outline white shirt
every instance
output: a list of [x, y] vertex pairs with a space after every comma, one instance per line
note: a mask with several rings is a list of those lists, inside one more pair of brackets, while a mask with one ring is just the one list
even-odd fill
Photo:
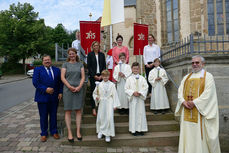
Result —
[[145, 46], [143, 52], [143, 56], [144, 64], [147, 65], [149, 61], [150, 62], [153, 62], [154, 60], [155, 59], [160, 57], [160, 47], [158, 45], [154, 44], [151, 45], [153, 46], [147, 45]]
[[78, 50], [79, 49], [78, 45], [79, 47], [80, 41], [81, 40], [74, 40], [72, 43], [72, 47]]
[[[113, 69], [113, 57], [108, 55], [107, 54], [106, 63], [108, 65], [107, 69], [108, 68], [109, 69]], [[110, 62], [109, 65], [108, 64], [108, 62]]]
[[[51, 70], [53, 81], [54, 79], [54, 75], [51, 65], [50, 68], [50, 72]], [[49, 76], [49, 71], [47, 67], [45, 67], [46, 70]]]
[[99, 63], [98, 56], [98, 55], [94, 55], [96, 56], [97, 65], [97, 69], [96, 73], [100, 73]]

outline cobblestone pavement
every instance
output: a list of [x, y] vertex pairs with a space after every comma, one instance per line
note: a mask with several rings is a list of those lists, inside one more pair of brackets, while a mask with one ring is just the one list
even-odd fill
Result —
[[27, 101], [19, 105], [15, 106], [4, 112], [0, 113], [0, 153], [22, 153], [26, 152], [37, 153], [62, 153], [60, 152], [69, 153], [77, 152], [88, 153], [104, 153], [108, 152], [112, 153], [116, 152], [129, 153], [131, 152], [136, 153], [144, 152], [155, 153], [177, 153], [177, 147], [169, 147], [171, 146], [163, 147], [142, 147], [138, 148], [132, 147], [120, 147], [116, 148], [102, 147], [94, 147], [72, 146], [67, 146], [61, 145], [61, 142], [67, 141], [67, 138], [61, 136], [61, 139], [57, 140], [49, 136], [47, 142], [40, 142], [40, 137], [39, 132], [40, 134], [39, 116], [37, 106], [35, 102], [34, 103], [32, 98], [30, 101]]

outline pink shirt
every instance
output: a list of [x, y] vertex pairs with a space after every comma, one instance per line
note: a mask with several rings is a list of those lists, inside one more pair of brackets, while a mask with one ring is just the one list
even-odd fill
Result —
[[114, 46], [112, 53], [114, 66], [113, 64], [113, 68], [114, 67], [118, 64], [115, 64], [119, 62], [119, 54], [123, 52], [126, 54], [126, 63], [129, 63], [129, 51], [127, 47], [123, 46], [121, 47], [123, 48], [120, 48], [116, 46], [115, 48]]

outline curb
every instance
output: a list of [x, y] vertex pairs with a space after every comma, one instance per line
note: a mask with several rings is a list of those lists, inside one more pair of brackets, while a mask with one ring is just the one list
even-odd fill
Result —
[[21, 78], [13, 80], [8, 80], [4, 82], [0, 82], [0, 86], [2, 84], [12, 83], [13, 82], [24, 80], [30, 77], [23, 77], [25, 78]]

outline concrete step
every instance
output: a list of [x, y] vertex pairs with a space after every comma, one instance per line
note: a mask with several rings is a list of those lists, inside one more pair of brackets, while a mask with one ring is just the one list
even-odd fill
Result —
[[[179, 126], [178, 122], [177, 122], [173, 120], [169, 120], [165, 121], [149, 121], [147, 122], [148, 126], [148, 131], [151, 132], [160, 132], [173, 131], [177, 131], [179, 130]], [[83, 136], [94, 135], [96, 135], [96, 124], [82, 124], [81, 127], [81, 132]], [[115, 123], [115, 133], [117, 134], [121, 134], [128, 133], [129, 131], [129, 124], [128, 122], [124, 122], [122, 123]], [[73, 135], [76, 135], [76, 126], [74, 125], [72, 125], [72, 129]], [[67, 128], [65, 128], [64, 131], [65, 135], [67, 135]]]
[[[87, 105], [85, 105], [83, 110], [84, 114], [92, 114], [92, 110], [91, 106]], [[145, 108], [146, 112], [152, 111], [150, 109], [150, 103], [146, 103], [145, 106]], [[117, 112], [118, 112], [118, 110], [114, 111]]]
[[[146, 112], [146, 115], [147, 121], [157, 121], [170, 120], [174, 120], [174, 114], [172, 113], [160, 114], [156, 114], [156, 115], [151, 112]], [[129, 115], [123, 114], [125, 115], [121, 115], [118, 113], [114, 113], [114, 121], [115, 123], [124, 122], [129, 122]], [[87, 124], [91, 124], [96, 123], [96, 117], [95, 117], [90, 114], [84, 114], [82, 119], [82, 123]]]
[[76, 137], [74, 143], [69, 143], [66, 138], [66, 141], [62, 142], [62, 145], [84, 146], [97, 147], [117, 147], [124, 146], [143, 147], [162, 146], [178, 146], [179, 132], [175, 131], [169, 131], [165, 132], [148, 132], [143, 136], [133, 136], [133, 135], [129, 133], [123, 134], [116, 134], [116, 136], [112, 138], [110, 143], [106, 143], [104, 140], [104, 138], [100, 140], [98, 140], [97, 135], [89, 136], [83, 136], [83, 141], [77, 141]]

